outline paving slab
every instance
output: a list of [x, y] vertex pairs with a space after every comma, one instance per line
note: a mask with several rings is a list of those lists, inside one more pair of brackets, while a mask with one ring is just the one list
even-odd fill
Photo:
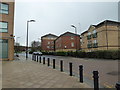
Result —
[[2, 88], [91, 88], [90, 86], [85, 83], [81, 83], [79, 82], [79, 78], [73, 76], [69, 76], [68, 74], [64, 72], [60, 72], [59, 70], [53, 69], [52, 68], [47, 66], [48, 65], [39, 64], [41, 63], [33, 61], [30, 59], [26, 60], [25, 57], [21, 56], [20, 56], [18, 61], [18, 59], [11, 61], [2, 61]]

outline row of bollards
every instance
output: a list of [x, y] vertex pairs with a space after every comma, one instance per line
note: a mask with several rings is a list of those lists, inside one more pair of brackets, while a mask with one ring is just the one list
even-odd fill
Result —
[[[80, 65], [79, 68], [79, 72], [80, 82], [83, 83], [83, 65]], [[38, 62], [38, 60], [40, 64], [41, 62], [41, 55], [40, 57], [37, 55], [33, 55], [32, 61], [33, 60]], [[72, 63], [70, 62], [69, 64], [69, 68], [70, 74], [68, 75], [73, 76], [72, 67]], [[61, 60], [60, 63], [60, 71], [63, 72], [63, 60]], [[55, 59], [53, 59], [53, 69], [55, 69]], [[47, 63], [49, 67], [50, 65], [50, 58], [47, 59], [48, 63]], [[43, 64], [45, 64], [45, 57], [43, 57]], [[38, 59], [39, 57], [39, 61]]]
[[[98, 72], [98, 71], [93, 71], [94, 87], [94, 90], [99, 90], [99, 84], [98, 77], [99, 79]], [[79, 68], [79, 82], [82, 83], [83, 83], [83, 65], [80, 65]], [[42, 61], [41, 56], [37, 55], [32, 55], [32, 60], [37, 61], [37, 62], [42, 63], [41, 61], [41, 59]], [[72, 66], [73, 67], [72, 62], [71, 61], [69, 64], [69, 75], [72, 76], [73, 76]], [[63, 68], [63, 60], [60, 60], [60, 71], [63, 72], [64, 71]], [[47, 59], [47, 65], [50, 66], [50, 58]], [[55, 59], [53, 59], [53, 69], [55, 69]], [[46, 62], [45, 61], [45, 57], [43, 57], [43, 64], [45, 64]]]
[[[94, 90], [99, 90], [99, 75], [98, 77], [99, 72], [97, 71], [93, 71], [93, 76], [94, 86]], [[42, 63], [41, 60], [44, 60], [43, 61], [43, 65], [44, 64], [46, 63], [45, 61], [45, 57], [42, 58], [44, 59], [41, 59], [41, 56], [37, 55], [32, 55], [32, 60], [36, 61], [40, 63]], [[80, 65], [79, 68], [79, 82], [82, 83], [83, 83], [84, 79], [83, 81], [83, 65]], [[70, 62], [69, 65], [69, 75], [72, 76], [73, 76], [73, 72], [72, 69], [73, 65], [72, 67], [72, 62]], [[63, 72], [64, 71], [63, 68], [63, 60], [60, 60], [60, 71]], [[115, 85], [116, 89], [116, 90], [120, 90], [120, 83], [116, 83], [116, 87]], [[50, 66], [50, 58], [47, 58], [47, 67], [48, 66]], [[55, 69], [55, 59], [53, 59], [53, 69]]]

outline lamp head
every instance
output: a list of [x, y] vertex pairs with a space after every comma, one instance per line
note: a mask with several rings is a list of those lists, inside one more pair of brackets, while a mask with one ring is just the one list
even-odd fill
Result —
[[73, 25], [70, 26], [75, 28], [77, 28]]
[[31, 20], [28, 22], [35, 22], [35, 20]]
[[26, 22], [35, 22], [35, 20], [29, 20]]

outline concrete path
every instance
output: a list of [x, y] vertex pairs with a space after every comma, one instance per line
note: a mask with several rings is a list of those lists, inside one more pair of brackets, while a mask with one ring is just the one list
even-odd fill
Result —
[[33, 61], [29, 59], [30, 60], [25, 60], [25, 57], [21, 56], [20, 55], [20, 60], [8, 61], [3, 61], [2, 64], [2, 88], [90, 88], [87, 84], [83, 83], [82, 85], [79, 81], [79, 78], [75, 77], [72, 76], [72, 77], [68, 75], [68, 74], [64, 72], [59, 72], [61, 71], [57, 70], [51, 68], [46, 65], [41, 64], [37, 62]]

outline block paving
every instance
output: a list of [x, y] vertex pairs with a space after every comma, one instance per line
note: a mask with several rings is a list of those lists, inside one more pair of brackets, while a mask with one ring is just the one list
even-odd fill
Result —
[[11, 61], [2, 61], [2, 88], [90, 88], [90, 86], [85, 83], [80, 83], [78, 78], [73, 76], [69, 76], [68, 74], [64, 72], [60, 72], [59, 70], [53, 69], [52, 68], [47, 66], [48, 65], [39, 64], [41, 63], [33, 61], [30, 59], [26, 60], [25, 57], [21, 56], [20, 56], [18, 61], [18, 59]]

